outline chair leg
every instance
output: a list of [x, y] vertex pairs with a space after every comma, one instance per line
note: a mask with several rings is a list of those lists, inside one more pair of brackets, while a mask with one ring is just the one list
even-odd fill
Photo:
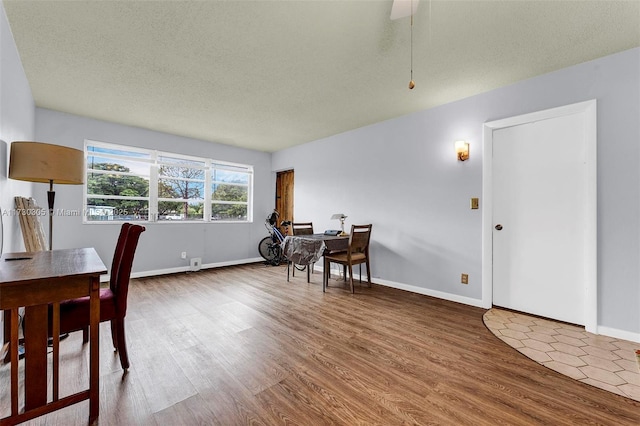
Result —
[[124, 318], [120, 318], [112, 321], [116, 321], [117, 333], [118, 351], [122, 368], [126, 371], [129, 367], [129, 363], [127, 350], [126, 345], [124, 325]]
[[354, 289], [352, 265], [350, 263], [348, 266], [349, 272], [350, 284], [351, 292], [354, 293], [355, 293]]
[[371, 276], [370, 263], [368, 258], [367, 256], [366, 263], [366, 267], [368, 278], [367, 276], [368, 283], [368, 287], [371, 288], [372, 284], [371, 280]]
[[118, 335], [117, 331], [116, 322], [115, 320], [111, 320], [110, 323], [111, 332], [112, 342], [114, 348], [114, 352], [118, 350], [118, 344], [117, 335]]
[[[287, 261], [287, 282], [289, 282], [290, 278], [290, 268], [291, 262], [289, 261]], [[295, 267], [294, 268], [295, 270]]]
[[88, 342], [89, 340], [89, 328], [90, 327], [86, 326], [82, 328], [83, 338], [83, 344]]
[[330, 270], [330, 262], [325, 259], [324, 257], [323, 262], [323, 292], [326, 292], [326, 288], [329, 286]]

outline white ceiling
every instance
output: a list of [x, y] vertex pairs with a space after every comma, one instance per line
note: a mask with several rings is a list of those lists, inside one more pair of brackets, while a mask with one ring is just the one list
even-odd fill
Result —
[[4, 5], [37, 106], [204, 140], [271, 152], [477, 94], [518, 81], [640, 45], [640, 1], [421, 1], [413, 25], [413, 91], [407, 88], [410, 77], [410, 19], [389, 20], [392, 1], [54, 1], [4, 0]]

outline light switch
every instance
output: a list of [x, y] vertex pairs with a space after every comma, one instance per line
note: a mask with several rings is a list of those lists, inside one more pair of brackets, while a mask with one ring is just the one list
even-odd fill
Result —
[[478, 209], [479, 207], [479, 198], [471, 198], [471, 204], [470, 202], [471, 209]]

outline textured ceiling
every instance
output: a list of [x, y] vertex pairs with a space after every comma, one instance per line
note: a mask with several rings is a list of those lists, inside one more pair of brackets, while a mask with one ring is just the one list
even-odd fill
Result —
[[640, 45], [640, 1], [421, 1], [413, 25], [413, 76], [417, 87], [410, 91], [410, 19], [389, 20], [392, 1], [50, 1], [4, 0], [4, 5], [37, 106], [44, 108], [216, 142], [271, 152], [487, 91], [511, 83]]

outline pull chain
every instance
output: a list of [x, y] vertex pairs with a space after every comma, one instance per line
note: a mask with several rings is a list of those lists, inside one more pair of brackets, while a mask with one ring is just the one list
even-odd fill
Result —
[[410, 28], [410, 81], [408, 87], [410, 90], [414, 88], [415, 87], [415, 83], [413, 79], [413, 0], [411, 2]]

